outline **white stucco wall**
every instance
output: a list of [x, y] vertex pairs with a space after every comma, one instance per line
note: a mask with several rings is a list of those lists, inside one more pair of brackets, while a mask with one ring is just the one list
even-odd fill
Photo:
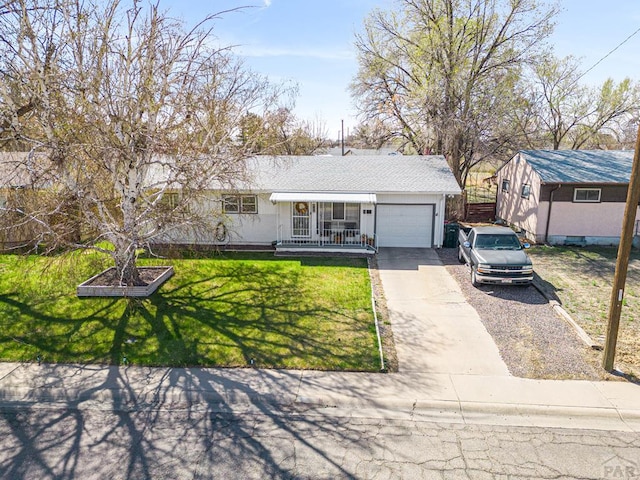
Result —
[[[212, 212], [212, 225], [223, 220], [228, 237], [224, 242], [216, 242], [214, 228], [206, 229], [198, 235], [194, 235], [186, 233], [176, 233], [166, 240], [170, 242], [194, 244], [214, 244], [219, 243], [255, 245], [269, 245], [277, 239], [290, 239], [292, 226], [291, 216], [292, 212], [291, 203], [286, 202], [273, 204], [269, 199], [270, 193], [257, 194], [258, 204], [258, 214], [231, 214], [221, 215], [221, 196], [213, 194], [198, 208], [205, 212]], [[439, 248], [442, 244], [444, 228], [445, 196], [440, 194], [377, 194], [378, 204], [432, 205], [434, 213], [433, 222], [433, 246]], [[360, 204], [360, 229], [362, 234], [372, 236], [375, 231], [376, 211], [376, 204]], [[318, 207], [317, 203], [311, 201], [312, 216], [311, 221], [313, 238], [317, 223]]]
[[242, 244], [269, 245], [276, 240], [278, 220], [278, 204], [274, 204], [269, 201], [270, 194], [257, 194], [258, 202], [258, 214], [226, 214], [225, 219], [229, 234], [229, 243]]
[[[257, 194], [257, 200], [258, 214], [222, 214], [222, 198], [220, 194], [211, 193], [201, 204], [191, 207], [198, 210], [199, 214], [209, 216], [210, 226], [199, 228], [197, 232], [187, 228], [173, 232], [161, 240], [164, 243], [177, 243], [199, 245], [231, 244], [269, 245], [276, 240], [277, 226], [277, 206], [269, 201], [270, 194]], [[220, 241], [216, 236], [216, 228], [220, 222], [224, 224], [227, 237]]]

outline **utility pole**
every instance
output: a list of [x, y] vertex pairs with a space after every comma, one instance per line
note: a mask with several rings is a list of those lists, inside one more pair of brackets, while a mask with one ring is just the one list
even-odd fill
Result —
[[614, 367], [614, 360], [626, 279], [633, 238], [636, 213], [640, 199], [640, 125], [639, 125], [630, 180], [628, 190], [622, 230], [617, 259], [613, 285], [611, 296], [607, 330], [604, 349], [603, 368], [608, 371], [612, 371]]

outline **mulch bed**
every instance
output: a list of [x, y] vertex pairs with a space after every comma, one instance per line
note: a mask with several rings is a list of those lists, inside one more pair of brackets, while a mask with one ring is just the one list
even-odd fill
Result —
[[[110, 268], [85, 283], [85, 285], [92, 286], [99, 286], [112, 287], [121, 286], [120, 280], [116, 273], [116, 268]], [[158, 278], [166, 269], [166, 267], [138, 267], [139, 276], [144, 285], [148, 285]]]

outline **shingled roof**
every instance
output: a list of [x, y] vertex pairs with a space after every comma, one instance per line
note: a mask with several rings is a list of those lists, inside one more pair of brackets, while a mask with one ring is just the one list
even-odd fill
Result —
[[460, 194], [460, 189], [444, 157], [439, 155], [429, 156], [369, 156], [310, 156], [256, 157], [249, 163], [249, 170], [253, 172], [253, 190], [274, 191], [342, 192], [414, 193]]
[[629, 150], [524, 150], [519, 153], [538, 174], [543, 183], [590, 183], [594, 184], [613, 183], [623, 184], [629, 183], [633, 161], [634, 151]]

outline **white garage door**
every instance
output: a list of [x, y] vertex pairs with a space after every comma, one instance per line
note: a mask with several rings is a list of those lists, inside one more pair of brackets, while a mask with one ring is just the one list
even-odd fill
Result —
[[379, 247], [425, 247], [430, 248], [432, 244], [433, 212], [433, 205], [390, 205], [378, 204], [377, 209], [377, 223], [376, 227]]

